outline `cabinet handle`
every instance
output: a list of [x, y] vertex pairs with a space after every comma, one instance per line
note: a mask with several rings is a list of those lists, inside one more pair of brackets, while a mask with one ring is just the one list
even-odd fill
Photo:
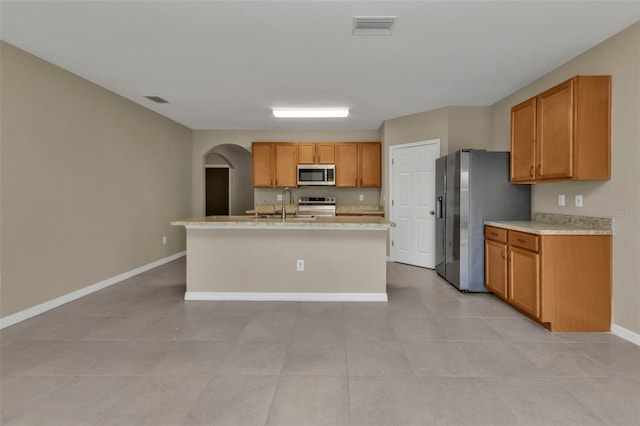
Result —
[[510, 256], [511, 252], [509, 249], [507, 252], [507, 261], [509, 262], [511, 261], [511, 257]]
[[534, 175], [534, 166], [532, 165], [530, 169], [530, 177], [532, 177], [533, 179]]
[[541, 165], [540, 163], [537, 167], [537, 172], [538, 176], [541, 176]]
[[502, 250], [501, 251], [501, 255], [502, 259], [506, 259], [505, 255], [506, 249], [506, 248]]
[[520, 238], [515, 239], [519, 242], [524, 243], [526, 243], [526, 241]]
[[362, 186], [363, 179], [361, 177], [360, 180], [360, 186]]
[[498, 236], [498, 233], [496, 232], [491, 232], [490, 234], [494, 236]]

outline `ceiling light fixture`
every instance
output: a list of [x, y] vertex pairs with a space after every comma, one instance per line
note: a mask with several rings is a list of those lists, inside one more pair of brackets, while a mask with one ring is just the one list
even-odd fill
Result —
[[274, 116], [280, 118], [343, 118], [349, 116], [349, 108], [299, 108], [295, 109], [287, 108], [275, 108], [272, 110]]

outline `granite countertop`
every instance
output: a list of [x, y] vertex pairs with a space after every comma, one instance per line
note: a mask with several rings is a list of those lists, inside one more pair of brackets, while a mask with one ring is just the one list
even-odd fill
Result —
[[613, 235], [613, 223], [611, 218], [603, 218], [545, 213], [536, 213], [533, 221], [484, 221], [485, 225], [495, 226], [511, 230], [530, 233], [540, 235]]
[[177, 226], [184, 226], [188, 229], [230, 229], [313, 229], [317, 230], [326, 229], [353, 230], [387, 230], [391, 227], [395, 227], [394, 223], [380, 217], [360, 216], [362, 217], [350, 216], [321, 216], [312, 218], [308, 217], [289, 217], [284, 220], [280, 218], [257, 218], [250, 216], [208, 216], [204, 217], [174, 221], [170, 224]]
[[371, 215], [377, 215], [384, 214], [384, 206], [376, 205], [336, 205], [336, 214], [347, 214], [364, 215], [362, 216]]
[[[353, 204], [348, 204], [344, 205], [336, 205], [336, 214], [354, 214], [366, 216], [367, 215], [377, 215], [384, 214], [384, 206], [377, 205]], [[258, 214], [265, 215], [282, 213], [282, 204], [261, 204], [257, 207], [258, 211]], [[285, 207], [287, 214], [295, 214], [299, 207], [295, 204], [287, 204]], [[247, 214], [251, 215], [255, 214], [255, 209], [245, 211]]]

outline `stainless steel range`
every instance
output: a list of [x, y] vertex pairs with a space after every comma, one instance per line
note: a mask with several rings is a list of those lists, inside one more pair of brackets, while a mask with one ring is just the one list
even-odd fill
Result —
[[336, 200], [335, 196], [314, 197], [306, 196], [300, 196], [298, 200], [298, 208], [296, 216], [336, 216]]

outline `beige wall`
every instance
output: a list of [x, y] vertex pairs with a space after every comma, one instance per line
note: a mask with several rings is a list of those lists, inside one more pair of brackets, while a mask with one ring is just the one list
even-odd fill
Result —
[[[191, 130], [3, 42], [1, 48], [1, 200], [1, 317], [6, 316], [104, 280], [184, 250], [184, 228], [170, 226], [170, 221], [190, 215], [191, 187]], [[162, 245], [162, 236], [168, 236], [167, 245]]]
[[491, 140], [491, 120], [492, 108], [487, 106], [452, 106], [386, 120], [381, 127], [380, 131], [383, 144], [382, 162], [383, 166], [383, 185], [381, 199], [385, 200], [385, 212], [389, 213], [389, 191], [388, 187], [389, 177], [388, 163], [389, 159], [389, 147], [396, 145], [436, 139], [440, 139], [440, 151], [442, 156], [464, 148], [490, 149], [492, 145]]
[[492, 145], [491, 134], [491, 120], [492, 108], [488, 106], [476, 107], [478, 106], [455, 106], [448, 108], [449, 114], [448, 146], [447, 153], [452, 153], [461, 149], [484, 149], [491, 150]]
[[[613, 323], [640, 334], [640, 236], [640, 37], [640, 22], [630, 27], [497, 103], [493, 107], [492, 122], [493, 150], [508, 150], [510, 142], [510, 107], [573, 76], [581, 74], [596, 74], [612, 75], [612, 176], [610, 181], [593, 181], [534, 184], [532, 194], [532, 211], [583, 215], [603, 217], [614, 216], [613, 261]], [[572, 207], [575, 194], [583, 194], [583, 208]], [[557, 207], [558, 194], [566, 194], [567, 207]]]
[[[204, 181], [203, 160], [207, 153], [217, 146], [224, 144], [235, 144], [245, 148], [250, 151], [252, 142], [257, 141], [297, 142], [340, 141], [379, 141], [380, 137], [378, 130], [363, 130], [341, 131], [319, 130], [315, 131], [291, 130], [194, 130], [193, 143], [193, 173], [192, 177], [193, 193], [192, 212], [193, 216], [202, 216], [204, 212]], [[344, 204], [348, 201], [357, 200], [360, 193], [365, 194], [365, 204], [377, 204], [379, 200], [379, 190], [364, 190], [341, 188], [333, 188], [330, 195], [335, 195], [340, 203]], [[254, 193], [255, 202], [261, 202], [265, 200], [269, 203], [276, 203], [276, 196], [282, 190], [268, 189], [256, 189]], [[305, 191], [301, 189], [295, 189], [295, 196], [310, 193], [316, 194], [318, 190]], [[253, 203], [249, 208], [253, 208]]]

